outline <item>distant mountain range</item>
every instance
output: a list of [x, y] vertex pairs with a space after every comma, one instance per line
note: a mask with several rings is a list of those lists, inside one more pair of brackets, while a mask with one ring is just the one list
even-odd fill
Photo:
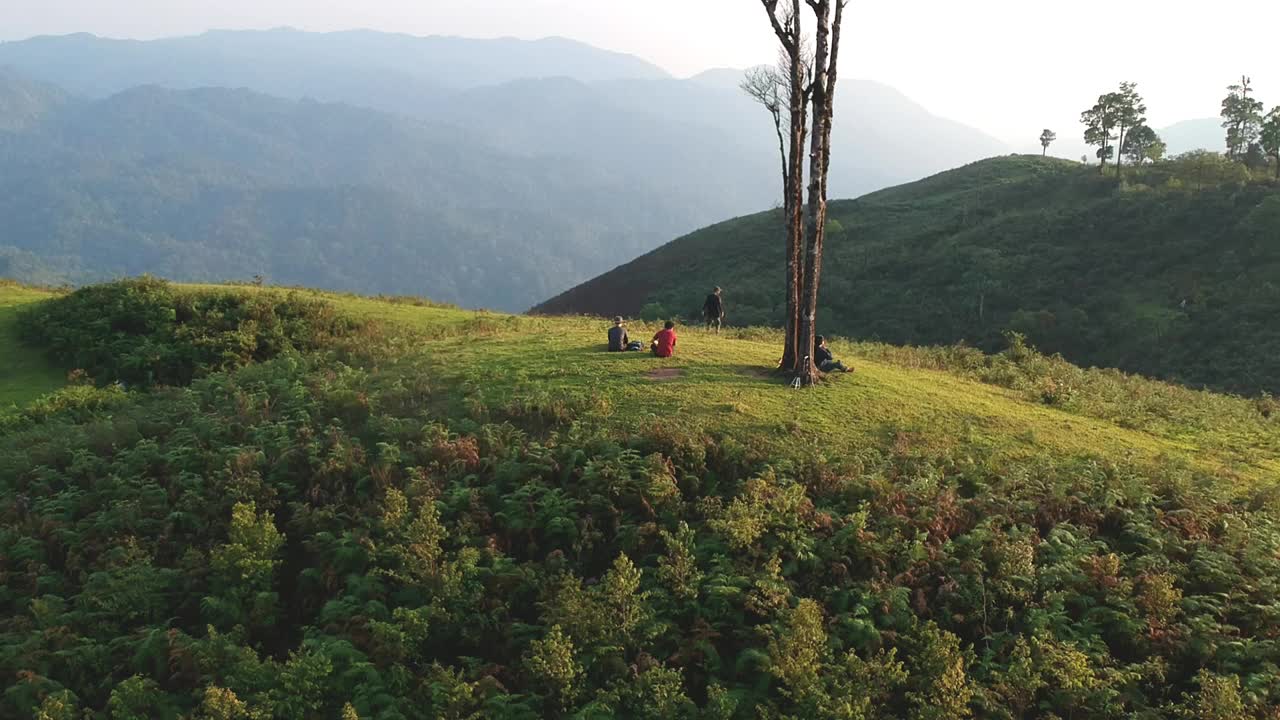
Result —
[[[26, 279], [84, 281], [145, 270], [181, 279], [221, 279], [263, 274], [272, 280], [349, 290], [420, 293], [470, 306], [522, 309], [692, 229], [778, 202], [777, 153], [767, 115], [736, 88], [742, 71], [716, 70], [682, 81], [641, 60], [562, 39], [537, 41], [422, 38], [365, 31], [319, 34], [275, 29], [261, 32], [221, 31], [144, 43], [75, 35], [0, 44], [0, 67], [11, 68], [0, 82], [0, 182], [13, 190], [2, 202], [10, 222], [0, 232], [0, 272]], [[1005, 145], [971, 128], [934, 116], [892, 88], [851, 78], [840, 90], [831, 185], [834, 196], [856, 195], [1005, 151]]]
[[1183, 121], [1162, 129], [1157, 132], [1167, 145], [1167, 154], [1174, 155], [1196, 150], [1206, 150], [1221, 152], [1225, 147], [1226, 133], [1222, 126], [1222, 118], [1203, 118]]

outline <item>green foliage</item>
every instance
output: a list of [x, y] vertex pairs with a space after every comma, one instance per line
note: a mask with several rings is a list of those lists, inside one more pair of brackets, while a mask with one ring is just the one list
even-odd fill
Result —
[[1267, 115], [1261, 127], [1260, 136], [1260, 145], [1270, 159], [1274, 160], [1276, 179], [1280, 181], [1280, 106], [1276, 106]]
[[[1280, 650], [1271, 641], [1280, 591], [1280, 521], [1273, 473], [1277, 433], [1253, 403], [1085, 370], [1010, 338], [1008, 351], [859, 347], [859, 386], [834, 383], [801, 393], [725, 370], [725, 353], [767, 361], [777, 336], [767, 342], [690, 333], [685, 376], [660, 390], [651, 380], [633, 379], [661, 407], [680, 406], [661, 419], [631, 406], [632, 371], [639, 378], [659, 361], [594, 353], [573, 355], [600, 328], [582, 320], [490, 319], [486, 335], [469, 313], [413, 307], [440, 339], [396, 345], [402, 354], [375, 363], [342, 363], [333, 353], [297, 353], [208, 374], [187, 385], [112, 395], [102, 403], [53, 403], [0, 434], [0, 718], [1258, 718], [1280, 702]], [[1086, 436], [1080, 444], [996, 445], [1028, 426], [1039, 432], [1073, 422]], [[521, 393], [576, 394], [562, 420], [511, 411]], [[1196, 464], [1176, 450], [1216, 436], [1243, 456], [1232, 467]], [[782, 422], [841, 410], [873, 418], [874, 430]], [[1141, 458], [1156, 436], [1086, 419], [1125, 409], [1133, 423], [1178, 439]], [[875, 413], [926, 404], [936, 426]], [[715, 412], [732, 393], [762, 419]], [[969, 412], [948, 404], [950, 391], [964, 394]], [[1046, 378], [1072, 391], [1046, 397]]]
[[670, 317], [665, 307], [658, 303], [649, 303], [640, 308], [637, 314], [640, 319], [650, 322], [662, 321]]
[[1242, 159], [1252, 146], [1257, 142], [1261, 128], [1263, 103], [1255, 98], [1251, 97], [1253, 91], [1250, 78], [1242, 77], [1241, 82], [1228, 87], [1229, 95], [1222, 101], [1221, 114], [1223, 121], [1222, 125], [1226, 130], [1226, 144], [1228, 156], [1234, 159]]
[[927, 622], [913, 639], [909, 667], [912, 689], [906, 695], [914, 709], [913, 716], [929, 720], [958, 720], [971, 716], [969, 704], [974, 694], [966, 672], [968, 661], [960, 647], [959, 638], [947, 631], [940, 629], [934, 622]]
[[530, 656], [526, 662], [527, 668], [537, 681], [546, 685], [561, 702], [570, 702], [575, 698], [578, 683], [584, 673], [582, 666], [576, 660], [573, 642], [563, 631], [559, 625], [553, 625], [545, 638], [533, 641]]
[[1235, 676], [1223, 676], [1217, 675], [1203, 668], [1195, 677], [1199, 689], [1190, 700], [1187, 717], [1196, 720], [1230, 720], [1247, 717], [1246, 710], [1240, 694], [1240, 679]]
[[84, 371], [100, 383], [121, 381], [131, 385], [184, 385], [196, 377], [287, 354], [322, 349], [355, 332], [358, 326], [336, 314], [331, 304], [297, 294], [282, 296], [272, 293], [194, 292], [180, 290], [160, 279], [140, 278], [84, 288], [31, 309], [19, 318], [26, 341], [46, 347], [53, 362]]

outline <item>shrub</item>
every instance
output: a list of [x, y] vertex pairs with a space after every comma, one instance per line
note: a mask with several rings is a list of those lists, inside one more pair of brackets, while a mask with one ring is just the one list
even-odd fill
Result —
[[181, 290], [162, 280], [146, 277], [87, 287], [37, 306], [19, 316], [20, 331], [26, 341], [45, 347], [53, 361], [85, 372], [99, 384], [122, 382], [128, 386], [187, 385], [195, 378], [288, 354], [327, 348], [340, 338], [354, 335], [363, 323], [339, 316], [330, 303], [296, 293], [195, 291]]

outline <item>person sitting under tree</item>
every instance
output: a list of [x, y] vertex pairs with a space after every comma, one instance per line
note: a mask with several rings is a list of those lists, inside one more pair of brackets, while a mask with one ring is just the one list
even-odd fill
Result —
[[664, 358], [673, 356], [677, 340], [673, 322], [667, 321], [664, 326], [664, 329], [655, 334], [651, 344], [653, 354], [657, 357]]
[[706, 320], [706, 326], [709, 331], [714, 326], [716, 333], [719, 333], [724, 317], [724, 311], [722, 297], [722, 289], [717, 286], [712, 293], [708, 295], [704, 303], [703, 310], [703, 314]]
[[852, 368], [846, 366], [843, 362], [834, 360], [831, 350], [828, 347], [824, 336], [818, 335], [815, 339], [815, 348], [814, 359], [818, 369], [825, 373], [836, 372], [853, 372]]

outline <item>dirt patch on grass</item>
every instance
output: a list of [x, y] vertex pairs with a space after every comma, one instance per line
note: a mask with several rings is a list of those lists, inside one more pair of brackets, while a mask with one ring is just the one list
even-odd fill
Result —
[[684, 370], [676, 368], [659, 368], [650, 371], [645, 374], [645, 378], [652, 381], [670, 381], [684, 376]]

